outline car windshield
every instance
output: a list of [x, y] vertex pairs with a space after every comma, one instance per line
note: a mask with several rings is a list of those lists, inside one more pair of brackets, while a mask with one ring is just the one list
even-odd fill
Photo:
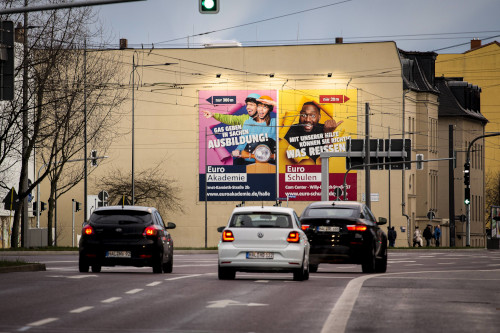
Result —
[[304, 213], [303, 217], [333, 217], [338, 218], [355, 217], [359, 217], [359, 213], [358, 210], [350, 208], [328, 207], [322, 207], [320, 208], [315, 208], [309, 209]]
[[246, 213], [234, 214], [231, 220], [229, 227], [236, 228], [291, 228], [292, 226], [291, 220], [290, 216], [285, 214], [267, 213], [260, 213]]
[[102, 211], [97, 211], [92, 214], [89, 221], [90, 223], [111, 224], [135, 224], [133, 223], [144, 224], [152, 222], [152, 215], [148, 212], [143, 211], [123, 210], [116, 211], [112, 210], [104, 210]]

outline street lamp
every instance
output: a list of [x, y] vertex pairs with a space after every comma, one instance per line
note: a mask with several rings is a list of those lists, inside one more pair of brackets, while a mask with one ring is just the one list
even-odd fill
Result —
[[134, 96], [135, 88], [135, 68], [140, 67], [167, 66], [172, 65], [177, 63], [150, 64], [144, 65], [135, 65], [135, 54], [133, 54], [132, 73], [132, 150], [132, 157], [131, 155], [132, 161], [131, 169], [132, 177], [132, 195], [131, 204], [135, 206], [135, 180], [134, 176], [135, 172], [135, 94]]

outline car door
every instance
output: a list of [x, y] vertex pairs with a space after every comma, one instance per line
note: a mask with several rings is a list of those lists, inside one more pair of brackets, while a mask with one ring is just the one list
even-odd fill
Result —
[[168, 233], [166, 229], [166, 227], [158, 211], [155, 211], [154, 216], [155, 214], [155, 224], [160, 227], [159, 236], [159, 240], [162, 246], [163, 250], [164, 257], [168, 257], [168, 247], [166, 243], [167, 243]]

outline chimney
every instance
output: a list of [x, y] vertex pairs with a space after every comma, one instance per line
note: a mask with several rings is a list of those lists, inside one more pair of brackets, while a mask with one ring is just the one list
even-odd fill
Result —
[[122, 50], [128, 48], [128, 40], [123, 38], [121, 40], [120, 38], [119, 44], [120, 50]]
[[481, 47], [481, 40], [476, 38], [475, 38], [471, 40], [471, 50]]
[[335, 43], [338, 44], [342, 44], [343, 42], [343, 37], [336, 37], [335, 39]]

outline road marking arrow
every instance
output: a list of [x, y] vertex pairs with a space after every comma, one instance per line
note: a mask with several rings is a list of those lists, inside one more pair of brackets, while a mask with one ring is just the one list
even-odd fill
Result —
[[217, 301], [210, 301], [211, 304], [206, 307], [209, 308], [224, 308], [228, 306], [249, 306], [253, 307], [258, 306], [268, 306], [268, 304], [254, 303], [242, 303], [237, 301], [229, 300], [221, 300]]

